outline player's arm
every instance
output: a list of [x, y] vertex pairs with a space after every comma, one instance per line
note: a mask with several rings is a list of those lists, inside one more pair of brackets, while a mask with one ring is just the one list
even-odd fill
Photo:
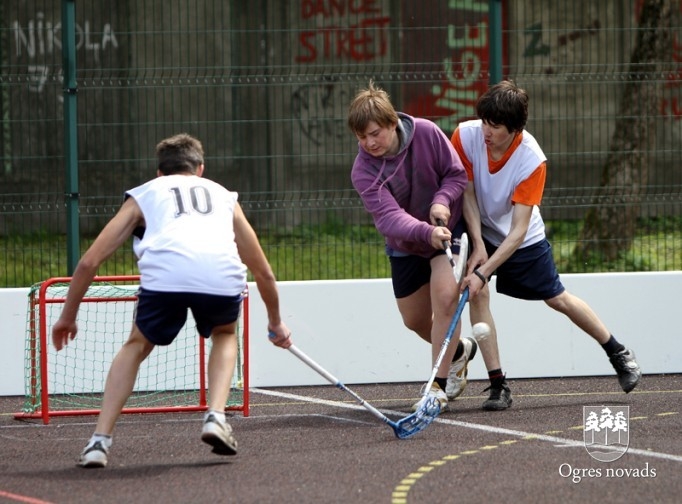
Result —
[[533, 210], [533, 206], [526, 205], [521, 203], [515, 203], [513, 211], [510, 232], [500, 245], [495, 252], [484, 264], [480, 266], [479, 271], [487, 278], [517, 250], [524, 241], [528, 228]]
[[482, 237], [482, 229], [480, 212], [477, 201], [477, 198], [473, 182], [469, 181], [464, 193], [463, 206], [463, 215], [467, 225], [467, 234], [473, 249], [468, 261], [467, 274], [469, 274], [479, 266], [488, 260], [486, 249]]
[[241, 259], [251, 272], [266, 309], [268, 318], [268, 330], [271, 334], [270, 339], [275, 345], [285, 348], [291, 346], [290, 332], [281, 319], [279, 304], [279, 297], [275, 276], [262, 248], [254, 230], [246, 218], [240, 205], [236, 204], [234, 214], [234, 225], [235, 239]]
[[479, 273], [488, 278], [502, 264], [522, 245], [527, 233], [534, 206], [540, 204], [542, 198], [546, 176], [546, 163], [542, 162], [529, 177], [517, 186], [512, 197], [513, 206], [512, 215], [512, 220], [509, 233], [492, 256], [478, 266]]
[[133, 198], [128, 198], [116, 214], [103, 229], [93, 243], [83, 255], [78, 263], [74, 272], [60, 317], [52, 329], [53, 344], [58, 351], [77, 335], [77, 327], [75, 321], [80, 304], [100, 265], [114, 253], [130, 236], [135, 228], [144, 223], [143, 215], [138, 205]]

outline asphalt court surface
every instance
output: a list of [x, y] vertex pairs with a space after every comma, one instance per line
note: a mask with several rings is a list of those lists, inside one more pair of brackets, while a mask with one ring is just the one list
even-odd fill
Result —
[[[491, 502], [550, 503], [618, 502], [681, 503], [682, 483], [682, 375], [645, 375], [637, 389], [628, 395], [621, 392], [615, 377], [510, 380], [514, 401], [510, 410], [489, 413], [481, 409], [487, 382], [471, 381], [463, 394], [424, 431], [407, 440], [396, 439], [393, 430], [356, 403], [350, 395], [332, 386], [252, 389], [250, 416], [229, 415], [239, 443], [239, 453], [233, 457], [216, 456], [200, 441], [201, 413], [123, 415], [118, 423], [107, 469], [84, 469], [75, 466], [77, 456], [94, 429], [95, 417], [57, 417], [45, 427], [40, 420], [16, 420], [13, 414], [21, 409], [23, 398], [0, 398], [0, 503], [216, 503], [408, 503]], [[602, 462], [589, 453], [584, 438], [583, 407], [627, 408], [628, 450], [614, 462]], [[395, 421], [408, 414], [421, 384], [404, 384], [348, 385], [356, 392]]]

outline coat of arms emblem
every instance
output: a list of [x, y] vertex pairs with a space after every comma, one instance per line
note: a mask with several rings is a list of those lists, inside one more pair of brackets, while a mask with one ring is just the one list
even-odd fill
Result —
[[587, 451], [593, 458], [602, 462], [611, 462], [617, 460], [627, 451], [629, 444], [629, 406], [583, 406], [583, 434], [585, 447]]

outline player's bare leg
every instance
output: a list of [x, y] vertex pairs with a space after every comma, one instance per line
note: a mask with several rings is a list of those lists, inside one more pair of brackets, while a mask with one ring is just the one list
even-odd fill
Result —
[[502, 369], [499, 353], [496, 328], [490, 309], [490, 291], [487, 283], [470, 301], [470, 318], [472, 326], [481, 322], [487, 323], [490, 329], [487, 338], [478, 341], [490, 380], [491, 385], [486, 390], [490, 391], [489, 397], [483, 404], [483, 410], [503, 410], [511, 406], [512, 402], [511, 392], [506, 382]]
[[210, 410], [223, 411], [228, 399], [237, 358], [238, 347], [235, 323], [225, 325], [214, 328], [211, 336], [212, 346], [208, 362], [208, 383], [210, 396], [209, 407]]
[[107, 465], [109, 450], [111, 446], [111, 437], [117, 420], [125, 403], [132, 393], [140, 365], [148, 356], [155, 346], [144, 337], [134, 323], [129, 338], [119, 351], [112, 362], [107, 378], [100, 412], [95, 432], [81, 454], [78, 464], [83, 467], [90, 468], [101, 468]]
[[427, 284], [421, 287], [416, 291], [408, 296], [396, 299], [396, 302], [404, 324], [407, 328], [413, 331], [421, 338], [428, 343], [431, 343], [431, 337], [433, 320], [431, 316], [432, 312], [430, 286]]
[[571, 294], [567, 290], [555, 297], [545, 301], [548, 306], [565, 315], [576, 325], [593, 338], [600, 344], [606, 343], [610, 337], [610, 332], [589, 305], [581, 299]]
[[226, 422], [224, 412], [227, 402], [237, 359], [238, 345], [236, 331], [237, 323], [233, 323], [216, 327], [211, 334], [212, 346], [208, 362], [209, 408], [205, 416], [201, 439], [213, 447], [213, 452], [220, 455], [235, 455], [237, 451], [237, 442], [232, 432], [232, 427]]
[[141, 364], [153, 350], [155, 346], [145, 338], [134, 323], [128, 340], [123, 345], [112, 362], [106, 381], [101, 410], [99, 415], [95, 433], [112, 435], [115, 423], [119, 416], [121, 411], [133, 390], [136, 378]]
[[486, 284], [475, 297], [469, 299], [471, 325], [481, 322], [487, 323], [490, 328], [490, 333], [487, 338], [478, 341], [478, 343], [483, 355], [484, 362], [488, 371], [501, 368], [496, 328], [494, 322], [490, 309], [490, 294], [488, 285]]
[[545, 302], [548, 306], [564, 314], [576, 325], [598, 342], [605, 351], [612, 365], [616, 371], [621, 388], [627, 393], [633, 390], [640, 381], [642, 374], [633, 351], [626, 348], [618, 342], [588, 304], [576, 296], [566, 291]]

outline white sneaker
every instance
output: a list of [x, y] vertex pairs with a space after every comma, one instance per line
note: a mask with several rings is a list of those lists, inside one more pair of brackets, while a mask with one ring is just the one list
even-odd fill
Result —
[[469, 361], [473, 359], [476, 354], [478, 346], [474, 338], [469, 337], [465, 337], [460, 339], [464, 348], [463, 354], [455, 361], [451, 363], [449, 370], [445, 393], [449, 400], [454, 400], [463, 392], [466, 387], [467, 383], [468, 365]]
[[433, 382], [429, 391], [426, 396], [423, 395], [424, 391], [422, 386], [422, 396], [412, 407], [412, 411], [415, 412], [419, 410], [425, 400], [433, 398], [438, 402], [441, 411], [446, 411], [448, 408], [448, 399], [446, 395], [437, 383]]
[[108, 461], [108, 453], [109, 449], [100, 441], [96, 441], [96, 442], [88, 444], [84, 449], [79, 458], [78, 465], [85, 468], [102, 468], [106, 466]]
[[236, 455], [237, 451], [237, 442], [232, 432], [232, 428], [229, 423], [223, 422], [210, 412], [206, 417], [203, 425], [201, 438], [203, 442], [213, 446], [212, 452], [221, 455]]

